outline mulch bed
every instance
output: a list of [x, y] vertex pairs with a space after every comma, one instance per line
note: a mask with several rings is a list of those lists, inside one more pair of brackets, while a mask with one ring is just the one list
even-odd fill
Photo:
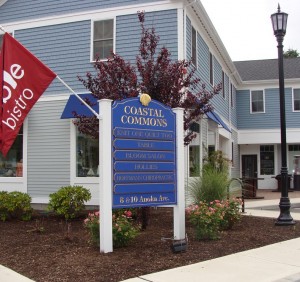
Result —
[[[100, 253], [98, 248], [90, 245], [87, 231], [83, 226], [83, 219], [72, 222], [70, 239], [66, 239], [64, 225], [59, 218], [48, 216], [40, 216], [29, 222], [16, 221], [0, 222], [0, 263], [36, 281], [81, 281], [118, 281], [176, 267], [195, 263], [206, 260], [298, 237], [300, 236], [299, 222], [294, 226], [275, 226], [274, 219], [247, 216], [243, 216], [241, 222], [235, 225], [232, 230], [223, 232], [220, 240], [212, 241], [195, 241], [192, 227], [187, 223], [186, 231], [188, 236], [188, 248], [186, 252], [178, 253], [173, 253], [170, 246], [170, 240], [162, 240], [162, 238], [171, 238], [173, 234], [173, 221], [172, 210], [168, 208], [151, 209], [151, 217], [148, 227], [128, 247], [116, 249], [111, 253], [106, 254]], [[45, 228], [43, 232], [37, 232], [41, 227]]]

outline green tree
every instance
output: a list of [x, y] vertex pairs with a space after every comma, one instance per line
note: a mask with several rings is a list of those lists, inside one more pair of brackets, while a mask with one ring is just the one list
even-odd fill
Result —
[[300, 56], [298, 55], [300, 55], [298, 51], [293, 49], [289, 49], [286, 51], [284, 51], [284, 55], [283, 53], [284, 58], [295, 58]]

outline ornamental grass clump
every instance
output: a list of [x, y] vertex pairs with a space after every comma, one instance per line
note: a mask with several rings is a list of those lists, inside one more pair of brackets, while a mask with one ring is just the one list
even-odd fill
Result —
[[227, 229], [231, 229], [235, 223], [239, 220], [241, 215], [240, 208], [241, 203], [239, 199], [220, 200], [215, 200], [209, 203], [205, 202], [199, 202], [199, 204], [194, 204], [189, 206], [186, 210], [187, 216], [192, 225], [195, 227], [195, 235], [198, 240], [215, 240], [220, 238], [221, 231]]
[[[120, 212], [120, 210], [117, 210], [113, 212], [112, 220], [113, 246], [117, 248], [127, 246], [132, 240], [138, 236], [140, 230], [140, 226], [133, 221], [132, 216], [132, 212], [129, 210], [127, 210]], [[84, 221], [84, 225], [88, 230], [92, 243], [98, 246], [100, 245], [100, 231], [99, 227], [100, 213], [98, 212], [88, 213], [88, 217]]]

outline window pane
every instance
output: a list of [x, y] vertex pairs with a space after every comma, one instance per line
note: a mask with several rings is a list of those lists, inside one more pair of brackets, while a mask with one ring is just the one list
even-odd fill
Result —
[[199, 157], [200, 149], [199, 145], [197, 146], [189, 146], [189, 165], [190, 177], [193, 177], [200, 176], [200, 164]]
[[5, 159], [0, 153], [0, 177], [22, 177], [23, 175], [23, 159], [22, 161], [23, 155], [23, 137], [22, 130], [20, 130], [20, 132], [13, 144], [6, 157]]
[[113, 38], [113, 20], [108, 20], [104, 21], [98, 21], [94, 23], [94, 40], [100, 39], [104, 39]]
[[77, 171], [76, 173], [77, 177], [92, 177], [99, 176], [99, 144], [98, 140], [96, 140], [90, 137], [80, 133], [77, 133], [77, 148], [76, 157]]
[[111, 51], [113, 51], [113, 40], [107, 40], [103, 41], [99, 41], [94, 43], [94, 51], [95, 57], [99, 56], [100, 59], [105, 59], [111, 57]]

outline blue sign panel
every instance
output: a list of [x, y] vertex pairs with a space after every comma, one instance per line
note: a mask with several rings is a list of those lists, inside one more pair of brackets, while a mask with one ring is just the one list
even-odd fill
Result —
[[114, 176], [114, 180], [115, 184], [124, 183], [174, 183], [175, 181], [175, 177], [174, 173], [165, 173], [161, 172], [159, 173], [116, 173]]
[[113, 207], [116, 208], [150, 206], [167, 205], [172, 205], [177, 203], [176, 162], [176, 128], [175, 115], [170, 108], [156, 101], [151, 101], [149, 105], [142, 105], [139, 98], [133, 98], [120, 101], [115, 101], [112, 108], [113, 155], [113, 168], [114, 172], [113, 185]]
[[121, 160], [134, 161], [148, 161], [153, 160], [163, 162], [173, 162], [175, 157], [174, 152], [170, 152], [162, 151], [158, 152], [148, 151], [140, 151], [120, 150], [115, 150], [114, 153], [114, 159], [117, 161]]

